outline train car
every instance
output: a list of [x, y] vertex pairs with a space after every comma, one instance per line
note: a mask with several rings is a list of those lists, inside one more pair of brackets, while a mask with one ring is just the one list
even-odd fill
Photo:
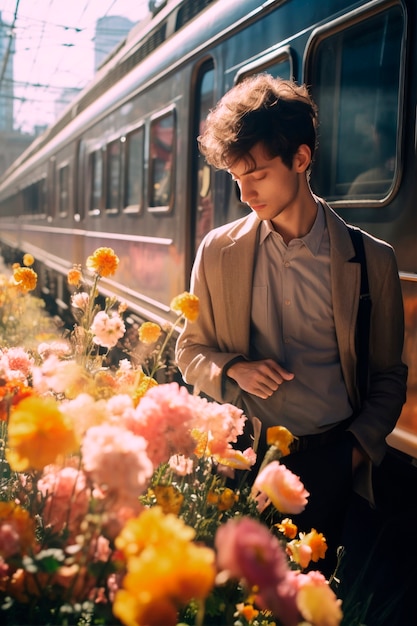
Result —
[[200, 240], [209, 229], [242, 215], [249, 209], [242, 204], [227, 173], [213, 171], [199, 155], [196, 140], [209, 109], [234, 83], [253, 73], [266, 72], [308, 85], [320, 111], [319, 146], [311, 177], [312, 191], [325, 198], [343, 218], [390, 242], [396, 250], [403, 290], [406, 321], [404, 359], [409, 365], [408, 399], [398, 424], [388, 443], [415, 464], [417, 457], [417, 122], [417, 9], [415, 0], [322, 0], [318, 2], [295, 0], [166, 0], [154, 16], [136, 26], [60, 119], [32, 144], [0, 180], [0, 249], [6, 260], [14, 260], [27, 251], [36, 258], [41, 292], [63, 315], [68, 308], [70, 296], [66, 282], [67, 271], [75, 263], [83, 263], [97, 246], [111, 246], [121, 259], [115, 278], [100, 281], [103, 295], [115, 295], [128, 304], [130, 320], [172, 321], [169, 305], [172, 297], [188, 288], [191, 265]]

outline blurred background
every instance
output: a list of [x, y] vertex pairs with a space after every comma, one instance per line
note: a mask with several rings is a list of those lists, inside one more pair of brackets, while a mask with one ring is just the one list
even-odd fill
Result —
[[159, 0], [0, 0], [0, 176], [28, 145], [52, 123], [71, 102], [75, 95], [85, 87], [108, 56], [130, 31], [157, 9]]

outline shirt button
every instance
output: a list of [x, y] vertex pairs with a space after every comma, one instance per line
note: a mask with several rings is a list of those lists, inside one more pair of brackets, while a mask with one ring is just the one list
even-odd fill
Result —
[[290, 267], [290, 262], [286, 261], [285, 263], [284, 261], [284, 267], [286, 268]]
[[289, 299], [285, 299], [284, 303], [286, 306], [290, 306], [291, 302], [291, 300]]

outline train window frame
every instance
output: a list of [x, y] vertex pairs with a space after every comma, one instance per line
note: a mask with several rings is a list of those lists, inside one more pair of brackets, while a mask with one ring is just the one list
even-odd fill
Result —
[[[361, 208], [359, 207], [380, 208], [391, 202], [399, 187], [403, 168], [403, 113], [405, 86], [404, 73], [408, 24], [406, 10], [402, 3], [395, 0], [389, 0], [376, 6], [366, 5], [313, 30], [307, 43], [304, 56], [305, 82], [311, 86], [311, 93], [319, 108], [320, 126], [319, 148], [313, 165], [311, 181], [314, 189], [319, 195], [323, 195], [334, 207]], [[392, 177], [388, 181], [386, 191], [382, 186], [385, 179], [372, 177], [372, 168], [366, 168], [350, 181], [348, 191], [344, 196], [331, 193], [344, 183], [337, 183], [338, 170], [343, 171], [339, 156], [349, 152], [340, 140], [343, 126], [349, 127], [342, 119], [342, 115], [326, 114], [326, 108], [320, 97], [320, 86], [315, 78], [320, 76], [319, 61], [320, 47], [332, 38], [341, 38], [347, 34], [355, 42], [360, 29], [372, 31], [372, 24], [385, 15], [386, 20], [390, 16], [393, 20], [402, 19], [400, 40], [388, 42], [398, 44], [398, 58], [396, 79], [395, 128], [390, 130], [391, 144], [394, 149], [391, 159], [386, 159], [386, 171], [392, 172]], [[344, 102], [341, 96], [347, 88], [343, 83], [343, 77], [341, 61], [343, 52], [350, 53], [349, 47], [345, 48], [335, 40], [339, 47], [340, 67], [331, 86], [333, 107]], [[353, 192], [355, 181], [359, 179], [361, 173], [368, 176], [368, 193], [355, 196]], [[320, 188], [324, 173], [331, 170], [335, 179], [334, 183], [328, 183], [328, 189]], [[373, 96], [376, 103], [378, 93], [386, 94], [385, 85], [382, 81], [377, 83]], [[327, 139], [329, 148], [328, 153], [319, 149]], [[375, 137], [378, 126], [378, 118], [375, 117], [374, 127]], [[371, 191], [372, 184], [376, 189], [379, 182], [381, 191]], [[360, 98], [352, 98], [353, 103], [360, 102]], [[326, 120], [335, 120], [330, 127]], [[355, 123], [348, 128], [356, 129]], [[360, 89], [359, 81], [354, 85]], [[380, 41], [385, 47], [385, 39]], [[326, 138], [326, 128], [330, 129]], [[395, 16], [394, 11], [398, 11], [399, 15]], [[325, 72], [327, 78], [331, 72]], [[375, 115], [378, 108], [375, 103]], [[367, 75], [371, 74], [368, 67]], [[334, 58], [335, 54], [327, 56]], [[379, 170], [375, 165], [374, 170]]]
[[[177, 118], [175, 105], [170, 105], [151, 116], [149, 122], [148, 151], [148, 180], [147, 211], [150, 213], [169, 213], [173, 210], [175, 192], [176, 157], [177, 135]], [[154, 192], [156, 182], [154, 175], [156, 169], [155, 164], [158, 158], [152, 156], [153, 145], [152, 138], [152, 131], [153, 127], [156, 123], [172, 116], [172, 141], [170, 146], [172, 157], [169, 172], [169, 191], [166, 203], [158, 204], [153, 204]]]
[[291, 46], [287, 45], [285, 46], [281, 46], [277, 49], [262, 54], [262, 56], [257, 59], [246, 64], [237, 71], [234, 79], [234, 83], [237, 84], [246, 78], [253, 75], [261, 73], [271, 73], [271, 68], [276, 65], [284, 64], [287, 61], [289, 65], [289, 76], [284, 77], [280, 76], [281, 78], [292, 79], [296, 80], [296, 60], [293, 52]]
[[[68, 216], [69, 212], [70, 204], [70, 168], [69, 161], [66, 161], [59, 164], [56, 169], [57, 174], [56, 181], [57, 181], [56, 188], [56, 205], [58, 209], [57, 213], [60, 218], [64, 218]], [[66, 174], [66, 194], [63, 195], [61, 174], [65, 172]], [[66, 206], [62, 209], [62, 203], [63, 197], [65, 201], [64, 203]]]
[[22, 188], [23, 208], [23, 215], [35, 219], [44, 219], [47, 215], [47, 176], [45, 172], [43, 175], [38, 176]]
[[[115, 137], [109, 139], [103, 149], [104, 153], [104, 179], [103, 183], [104, 191], [104, 207], [106, 215], [114, 215], [119, 214], [121, 198], [122, 170], [122, 153], [123, 151], [122, 138], [120, 134]], [[116, 150], [115, 156], [111, 153], [114, 149]], [[115, 183], [115, 189], [113, 192], [113, 183]], [[113, 166], [117, 166], [114, 171]]]
[[[87, 169], [88, 183], [86, 187], [87, 193], [87, 199], [88, 215], [92, 217], [97, 217], [102, 213], [104, 199], [103, 195], [104, 183], [104, 146], [95, 146], [91, 146], [87, 154]], [[96, 157], [100, 155], [100, 184], [98, 184], [95, 176], [96, 172]], [[93, 201], [96, 197], [97, 201], [97, 206]], [[95, 191], [99, 191], [100, 194], [95, 194]]]
[[[144, 197], [145, 169], [145, 124], [142, 122], [141, 124], [130, 128], [126, 130], [122, 138], [124, 139], [123, 146], [123, 161], [124, 165], [123, 169], [122, 188], [122, 210], [124, 214], [134, 215], [143, 213]], [[129, 202], [134, 194], [130, 191], [131, 171], [130, 149], [132, 140], [137, 137], [139, 141], [139, 164], [137, 171], [139, 175], [138, 186], [138, 204], [133, 204]]]

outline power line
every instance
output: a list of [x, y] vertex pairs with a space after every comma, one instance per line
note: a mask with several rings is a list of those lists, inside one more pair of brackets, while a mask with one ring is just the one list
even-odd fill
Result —
[[16, 22], [20, 0], [16, 0], [16, 4], [13, 18], [13, 22], [11, 26], [8, 43], [3, 62], [3, 64], [0, 75], [0, 88], [5, 75], [8, 62], [13, 43], [13, 38], [14, 36], [13, 29]]

